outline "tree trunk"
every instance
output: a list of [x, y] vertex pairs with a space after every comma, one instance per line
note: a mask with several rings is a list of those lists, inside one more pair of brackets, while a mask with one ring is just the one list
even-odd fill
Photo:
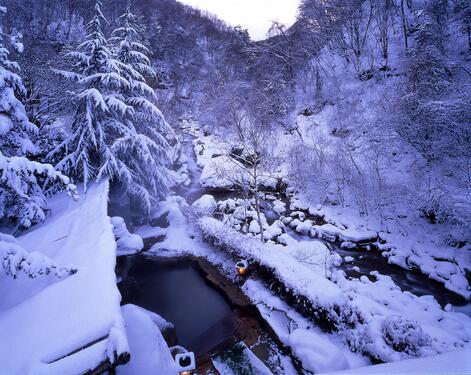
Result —
[[264, 240], [263, 227], [262, 225], [260, 212], [259, 197], [258, 182], [257, 167], [258, 166], [254, 165], [254, 183], [255, 207], [257, 215], [257, 219], [260, 229], [260, 237], [262, 242], [266, 242]]
[[401, 10], [402, 24], [404, 36], [405, 48], [407, 52], [408, 47], [407, 28], [405, 16], [404, 7], [404, 0], [401, 0]]

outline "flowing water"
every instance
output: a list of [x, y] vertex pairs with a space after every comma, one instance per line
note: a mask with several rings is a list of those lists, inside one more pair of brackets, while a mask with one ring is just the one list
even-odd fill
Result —
[[[345, 258], [347, 256], [354, 259], [350, 262], [344, 262], [336, 268], [344, 271], [347, 277], [354, 278], [359, 278], [364, 275], [370, 277], [370, 272], [376, 271], [383, 275], [390, 276], [395, 283], [404, 291], [410, 292], [418, 296], [433, 295], [443, 308], [446, 304], [452, 304], [457, 312], [458, 310], [470, 315], [470, 304], [461, 296], [448, 290], [440, 283], [415, 270], [407, 270], [395, 265], [389, 264], [379, 251], [373, 250], [369, 251], [363, 248], [343, 249], [336, 244], [328, 241], [315, 239], [322, 242], [334, 252]], [[287, 233], [292, 237], [299, 241], [307, 241], [312, 240], [308, 237], [297, 233], [292, 229], [287, 226]]]

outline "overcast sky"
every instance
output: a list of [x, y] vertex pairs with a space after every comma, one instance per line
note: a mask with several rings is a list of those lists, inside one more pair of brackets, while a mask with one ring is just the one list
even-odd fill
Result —
[[240, 25], [244, 28], [247, 28], [253, 40], [264, 39], [272, 21], [276, 20], [290, 26], [294, 23], [297, 8], [301, 0], [178, 0], [182, 2], [202, 10], [206, 10], [216, 15], [221, 19], [234, 26]]

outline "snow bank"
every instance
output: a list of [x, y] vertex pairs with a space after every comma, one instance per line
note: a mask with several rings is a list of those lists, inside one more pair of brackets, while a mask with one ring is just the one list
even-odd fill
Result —
[[290, 334], [289, 341], [291, 347], [293, 347], [296, 355], [302, 362], [306, 368], [311, 368], [314, 373], [319, 373], [326, 372], [327, 369], [345, 369], [348, 365], [346, 358], [336, 346], [322, 336], [322, 335], [310, 330], [304, 329], [296, 329]]
[[410, 374], [420, 375], [443, 374], [467, 374], [471, 373], [471, 349], [459, 350], [439, 355], [426, 358], [414, 359], [366, 367], [331, 373], [331, 375], [356, 375], [379, 374], [397, 375]]
[[123, 366], [117, 367], [117, 374], [128, 375], [154, 374], [163, 375], [177, 375], [178, 373], [174, 365], [173, 359], [169, 349], [159, 329], [146, 311], [139, 307], [131, 304], [122, 307], [122, 311], [130, 347], [131, 359], [129, 363]]
[[245, 236], [226, 226], [222, 223], [215, 219], [209, 218], [201, 218], [199, 224], [205, 237], [212, 240], [218, 245], [235, 254], [243, 258], [251, 260], [271, 270], [274, 276], [278, 278], [283, 284], [287, 288], [297, 295], [305, 297], [316, 306], [328, 306], [332, 307], [343, 300], [341, 291], [335, 284], [323, 277], [318, 275], [309, 268], [303, 265], [292, 256], [284, 251], [282, 246], [270, 245], [264, 244], [258, 240]]
[[[310, 207], [305, 198], [294, 195], [291, 199], [291, 207], [296, 208], [308, 209], [311, 214], [324, 218], [329, 223], [322, 225], [312, 225], [310, 233], [310, 237], [316, 237], [331, 241], [339, 241], [342, 248], [353, 248], [372, 244], [380, 250], [389, 263], [407, 269], [416, 269], [430, 278], [443, 284], [445, 288], [454, 292], [469, 300], [471, 296], [471, 289], [466, 278], [466, 271], [471, 271], [471, 259], [469, 246], [460, 249], [447, 245], [439, 226], [425, 223], [422, 219], [411, 217], [408, 223], [405, 218], [382, 224], [373, 218], [367, 217], [361, 218], [350, 209], [326, 206]], [[306, 227], [299, 231], [291, 220], [289, 225], [296, 228], [298, 232], [306, 232]]]
[[[46, 374], [83, 373], [108, 360], [114, 362], [117, 356], [123, 355], [129, 351], [120, 308], [120, 295], [116, 286], [115, 266], [116, 260], [116, 245], [111, 224], [107, 215], [108, 183], [106, 182], [91, 187], [78, 201], [73, 201], [63, 192], [52, 198], [48, 204], [53, 215], [43, 223], [33, 228], [18, 239], [20, 245], [29, 252], [38, 251], [58, 264], [72, 264], [78, 269], [75, 274], [57, 282], [43, 285], [34, 295], [10, 308], [4, 309], [0, 300], [0, 373], [11, 374]], [[24, 283], [18, 283], [16, 293], [23, 293]], [[76, 350], [87, 346], [85, 350], [69, 355]]]
[[293, 353], [301, 362], [304, 369], [316, 373], [339, 370], [356, 367], [365, 366], [371, 362], [359, 354], [352, 353], [344, 343], [339, 335], [329, 334], [323, 332], [268, 290], [260, 282], [253, 280], [248, 280], [243, 284], [243, 289], [246, 294], [257, 307], [263, 317], [279, 338], [282, 343], [291, 349]]
[[145, 309], [139, 306], [135, 305], [128, 304], [122, 308], [132, 306], [133, 309], [136, 309], [147, 315], [151, 320], [158, 328], [160, 332], [162, 332], [166, 330], [170, 330], [175, 329], [174, 325], [159, 315], [155, 313]]
[[[353, 351], [363, 353], [376, 360], [387, 362], [413, 357], [432, 355], [460, 348], [470, 347], [471, 339], [471, 319], [463, 314], [443, 310], [431, 296], [417, 297], [410, 293], [401, 291], [394, 283], [391, 278], [374, 272], [371, 277], [377, 280], [371, 281], [365, 276], [359, 279], [347, 280], [341, 271], [332, 273], [332, 281], [328, 280], [324, 268], [309, 263], [308, 257], [306, 264], [301, 264], [305, 256], [294, 257], [298, 252], [296, 243], [284, 247], [280, 245], [264, 244], [250, 236], [244, 235], [211, 218], [202, 218], [199, 222], [204, 238], [234, 256], [246, 259], [260, 266], [259, 275], [264, 276], [281, 295], [286, 294], [296, 304], [298, 311], [326, 330], [338, 332]], [[323, 254], [316, 249], [313, 255]]]

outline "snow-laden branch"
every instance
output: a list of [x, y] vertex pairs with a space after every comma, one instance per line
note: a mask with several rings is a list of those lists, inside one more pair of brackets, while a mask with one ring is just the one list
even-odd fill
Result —
[[52, 180], [57, 180], [62, 183], [71, 197], [78, 200], [78, 193], [75, 185], [71, 183], [69, 177], [56, 170], [51, 164], [44, 164], [30, 160], [25, 157], [6, 157], [0, 152], [0, 186], [6, 183], [6, 187], [12, 189], [20, 196], [24, 198], [28, 198], [24, 191], [21, 188], [20, 178], [30, 178], [27, 176], [42, 175]]

